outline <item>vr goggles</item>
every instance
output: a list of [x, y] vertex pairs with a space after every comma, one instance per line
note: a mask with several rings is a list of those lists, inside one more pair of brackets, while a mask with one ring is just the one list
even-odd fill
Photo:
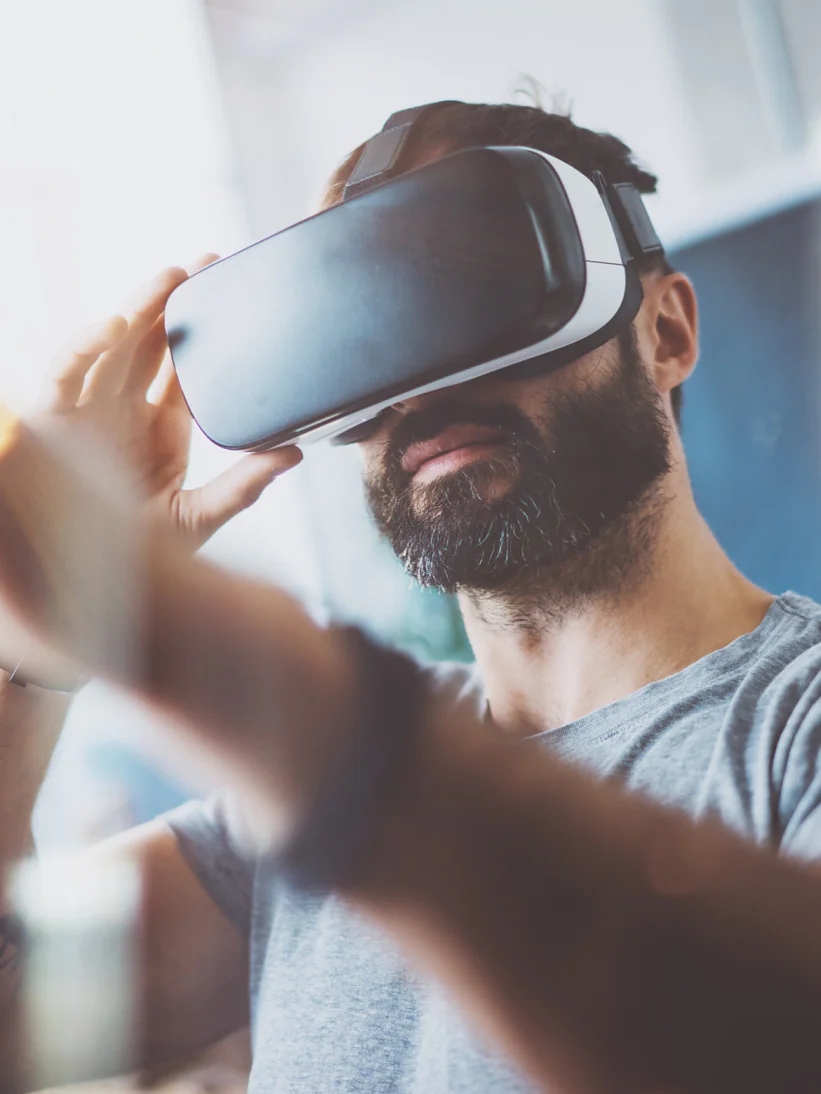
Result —
[[504, 378], [519, 379], [551, 371], [605, 343], [631, 324], [643, 299], [636, 261], [663, 251], [637, 189], [629, 183], [610, 184], [599, 172], [591, 179], [554, 156], [526, 147], [475, 147], [402, 174], [401, 155], [413, 126], [425, 114], [449, 104], [438, 103], [396, 113], [366, 146], [346, 186], [342, 203], [300, 222], [198, 272], [175, 290], [167, 304], [166, 325], [172, 357], [184, 396], [198, 426], [216, 445], [232, 450], [260, 450], [327, 437], [340, 444], [362, 440], [373, 431], [375, 418], [397, 401], [505, 369]]

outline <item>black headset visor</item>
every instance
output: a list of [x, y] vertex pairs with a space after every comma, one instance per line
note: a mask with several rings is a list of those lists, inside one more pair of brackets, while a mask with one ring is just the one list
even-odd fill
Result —
[[392, 399], [541, 342], [563, 327], [577, 311], [585, 293], [585, 254], [573, 211], [561, 179], [545, 157], [524, 148], [479, 148], [457, 153], [403, 175], [299, 223], [197, 273], [177, 289], [169, 299], [166, 320], [174, 364], [192, 415], [209, 439], [226, 449], [266, 449], [320, 432], [339, 432]]

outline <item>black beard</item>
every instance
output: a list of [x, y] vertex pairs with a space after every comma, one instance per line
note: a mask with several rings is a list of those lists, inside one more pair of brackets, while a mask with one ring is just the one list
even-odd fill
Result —
[[[370, 512], [408, 572], [422, 584], [448, 592], [463, 590], [478, 594], [505, 594], [505, 599], [527, 603], [538, 587], [566, 604], [605, 591], [615, 592], [647, 554], [651, 538], [651, 515], [660, 509], [660, 482], [670, 470], [669, 428], [660, 398], [641, 364], [633, 328], [619, 338], [620, 360], [611, 378], [594, 388], [550, 393], [544, 416], [535, 422], [513, 406], [470, 403], [460, 396], [458, 388], [425, 411], [406, 415], [389, 438], [381, 471], [368, 477], [366, 485]], [[400, 463], [409, 444], [431, 438], [458, 422], [498, 428], [504, 448], [498, 456], [477, 461], [429, 483], [415, 485]]]

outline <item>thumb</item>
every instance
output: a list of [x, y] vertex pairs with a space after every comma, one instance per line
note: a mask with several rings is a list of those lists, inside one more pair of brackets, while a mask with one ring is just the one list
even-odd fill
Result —
[[277, 477], [301, 462], [303, 455], [299, 448], [289, 446], [269, 452], [247, 455], [212, 481], [200, 487], [182, 492], [183, 522], [195, 535], [201, 545], [230, 519], [256, 502], [265, 488]]

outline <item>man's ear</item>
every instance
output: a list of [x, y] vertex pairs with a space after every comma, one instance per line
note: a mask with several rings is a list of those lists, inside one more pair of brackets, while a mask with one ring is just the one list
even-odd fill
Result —
[[690, 280], [683, 273], [676, 272], [668, 274], [651, 274], [643, 277], [644, 301], [636, 319], [636, 329], [642, 358], [652, 370], [655, 383], [660, 393], [665, 394], [686, 380], [694, 369], [698, 356], [698, 312], [695, 291]]

